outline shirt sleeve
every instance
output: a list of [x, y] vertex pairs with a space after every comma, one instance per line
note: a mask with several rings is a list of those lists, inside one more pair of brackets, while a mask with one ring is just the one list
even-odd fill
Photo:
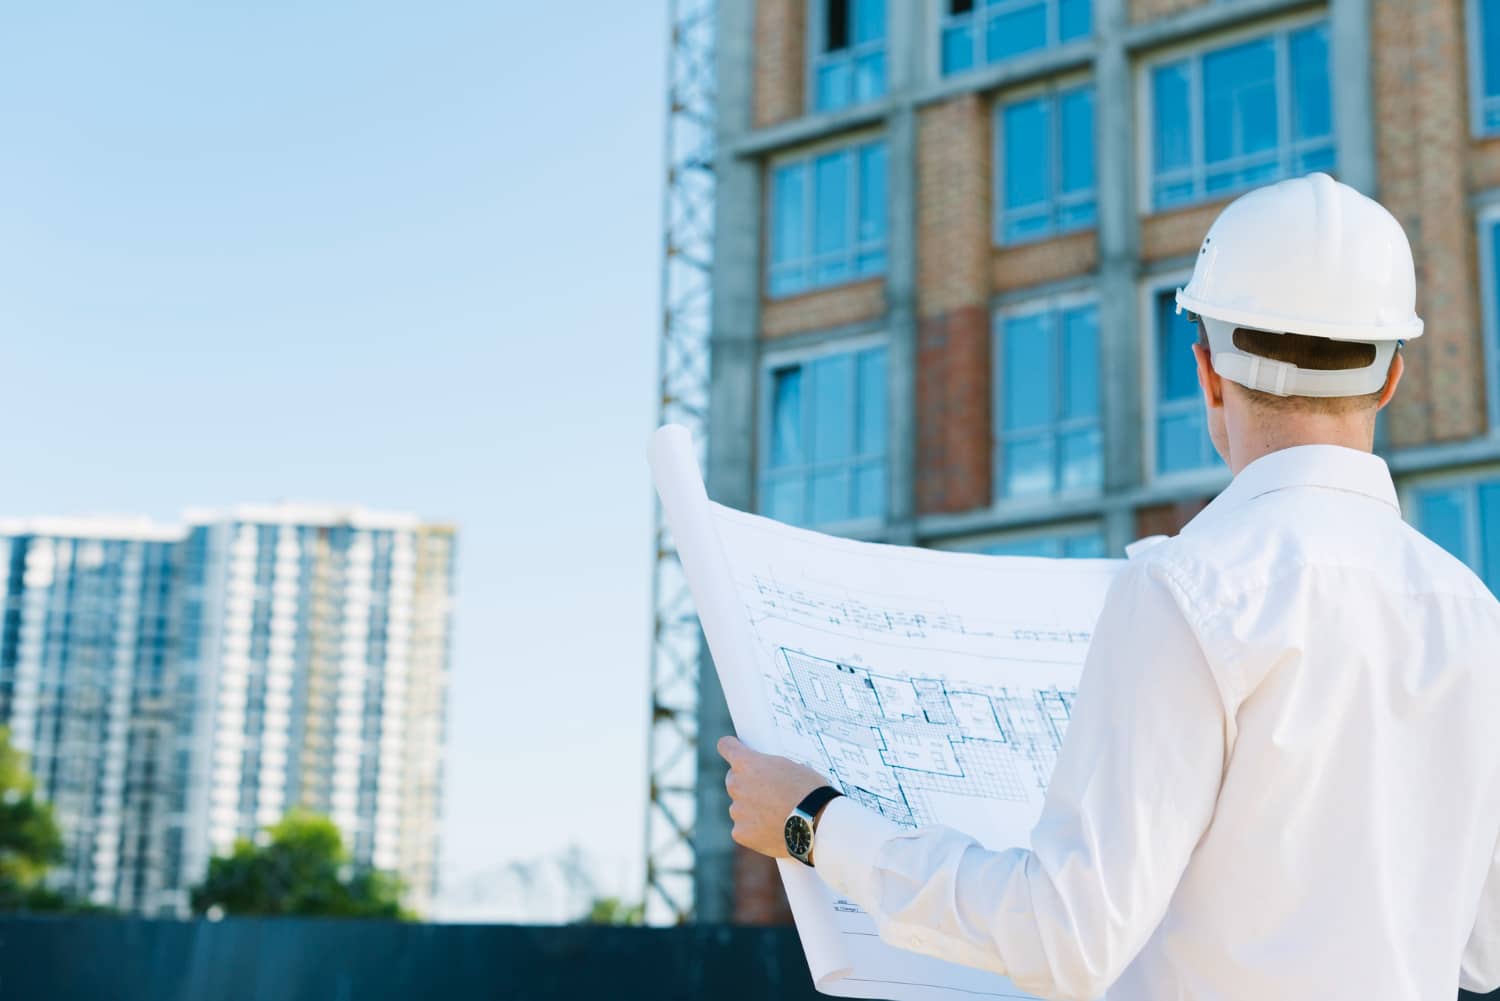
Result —
[[1127, 564], [1114, 584], [1094, 633], [1066, 737], [1029, 848], [990, 851], [965, 834], [939, 826], [905, 830], [846, 798], [829, 805], [816, 832], [814, 863], [827, 883], [872, 915], [882, 939], [894, 945], [1005, 974], [1024, 990], [1050, 997], [1089, 999], [1101, 995], [1143, 946], [1162, 918], [1193, 850], [1212, 818], [1223, 773], [1228, 710], [1166, 570], [1154, 561]]
[[1483, 888], [1475, 924], [1462, 957], [1460, 985], [1463, 989], [1477, 993], [1487, 993], [1500, 989], [1500, 846], [1498, 846]]

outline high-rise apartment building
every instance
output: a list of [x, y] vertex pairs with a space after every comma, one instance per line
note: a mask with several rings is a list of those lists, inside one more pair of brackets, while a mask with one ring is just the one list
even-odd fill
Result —
[[326, 814], [341, 828], [355, 861], [398, 872], [410, 887], [409, 905], [424, 910], [435, 888], [453, 548], [452, 529], [421, 524], [415, 517], [351, 510], [277, 506], [190, 513], [181, 572], [182, 641], [178, 665], [179, 727], [171, 776], [175, 797], [165, 852], [170, 883], [182, 888], [205, 869], [210, 854], [228, 851], [237, 837], [252, 837], [295, 807]]
[[[1406, 516], [1493, 582], [1500, 573], [1500, 13], [1476, 0], [719, 0], [713, 350], [706, 477], [717, 501], [828, 531], [903, 544], [1043, 555], [1118, 554], [1133, 537], [1176, 530], [1227, 482], [1228, 473], [1208, 443], [1189, 346], [1196, 332], [1172, 307], [1210, 222], [1233, 195], [1276, 179], [1322, 169], [1382, 200], [1413, 240], [1426, 336], [1407, 346], [1408, 370], [1395, 403], [1382, 418], [1378, 446], [1396, 474]], [[696, 912], [701, 920], [765, 921], [785, 918], [773, 868], [731, 848], [721, 782], [698, 786]], [[702, 676], [699, 762], [714, 764], [712, 740], [730, 729], [711, 670]]]
[[105, 905], [147, 913], [183, 914], [211, 856], [273, 824], [294, 807], [326, 814], [338, 824], [355, 861], [398, 872], [409, 886], [408, 905], [423, 911], [435, 890], [454, 543], [452, 528], [364, 510], [278, 505], [189, 514], [186, 528], [97, 519], [0, 522], [0, 720], [32, 759], [42, 796], [53, 804], [67, 843], [67, 860], [51, 879], [58, 889]]
[[171, 587], [178, 531], [141, 520], [60, 518], [0, 522], [0, 724], [9, 728], [14, 745], [28, 754], [40, 797], [51, 803], [65, 839], [65, 863], [50, 875], [51, 886], [75, 898], [132, 910], [149, 910], [164, 888], [161, 849], [169, 794], [161, 765], [172, 733], [170, 675], [175, 643]]

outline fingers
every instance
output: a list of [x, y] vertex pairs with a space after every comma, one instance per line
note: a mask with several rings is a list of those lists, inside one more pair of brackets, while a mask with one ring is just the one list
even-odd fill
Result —
[[744, 847], [750, 847], [750, 841], [745, 827], [746, 809], [736, 797], [741, 790], [742, 780], [736, 768], [736, 763], [744, 761], [746, 749], [742, 743], [732, 736], [724, 736], [718, 741], [716, 747], [719, 753], [731, 766], [725, 776], [725, 787], [730, 796], [729, 816], [732, 824], [730, 835], [733, 842]]
[[[723, 736], [717, 743], [716, 747], [721, 756], [731, 765], [725, 775], [724, 784], [731, 799], [730, 814], [731, 820], [736, 822], [740, 819], [737, 815], [740, 811], [738, 807], [737, 796], [741, 782], [735, 766], [737, 761], [742, 760], [743, 745], [733, 736]], [[731, 830], [731, 838], [739, 843], [740, 839], [736, 831]]]
[[720, 738], [716, 745], [717, 752], [728, 762], [732, 765], [742, 758], [747, 748], [736, 738], [730, 734]]
[[751, 841], [747, 824], [746, 809], [737, 802], [733, 802], [730, 807], [729, 814], [732, 825], [730, 835], [732, 841], [745, 847], [751, 847]]

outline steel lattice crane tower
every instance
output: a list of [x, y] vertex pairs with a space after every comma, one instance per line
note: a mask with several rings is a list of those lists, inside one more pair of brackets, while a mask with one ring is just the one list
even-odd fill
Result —
[[[665, 194], [658, 424], [673, 422], [688, 426], [703, 456], [708, 402], [714, 208], [716, 0], [669, 0]], [[650, 722], [648, 736], [649, 796], [646, 815], [644, 900], [647, 920], [655, 924], [691, 920], [694, 894], [694, 837], [699, 659], [703, 645], [697, 615], [659, 504], [654, 512], [653, 628], [650, 670]]]

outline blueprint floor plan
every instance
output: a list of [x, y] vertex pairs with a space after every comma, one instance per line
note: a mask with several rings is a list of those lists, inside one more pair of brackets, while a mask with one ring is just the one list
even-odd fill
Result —
[[[1026, 844], [1066, 731], [1081, 667], [1117, 561], [1004, 558], [856, 542], [789, 527], [708, 501], [686, 433], [670, 427], [656, 433], [652, 468], [737, 731], [749, 746], [801, 760], [825, 774], [849, 796], [903, 826], [942, 824], [963, 830], [994, 850]], [[1026, 998], [1006, 978], [897, 949], [879, 940], [873, 921], [851, 902], [837, 898], [811, 869], [783, 860], [782, 875], [817, 989], [840, 996], [901, 999]]]
[[943, 678], [884, 674], [782, 648], [779, 652], [784, 672], [773, 703], [777, 724], [820, 752], [809, 763], [835, 778], [849, 796], [906, 827], [938, 822], [942, 802], [956, 796], [1026, 804], [1043, 792], [1068, 722], [1074, 691], [1053, 686], [1041, 689], [977, 684], [965, 689], [951, 689]]

